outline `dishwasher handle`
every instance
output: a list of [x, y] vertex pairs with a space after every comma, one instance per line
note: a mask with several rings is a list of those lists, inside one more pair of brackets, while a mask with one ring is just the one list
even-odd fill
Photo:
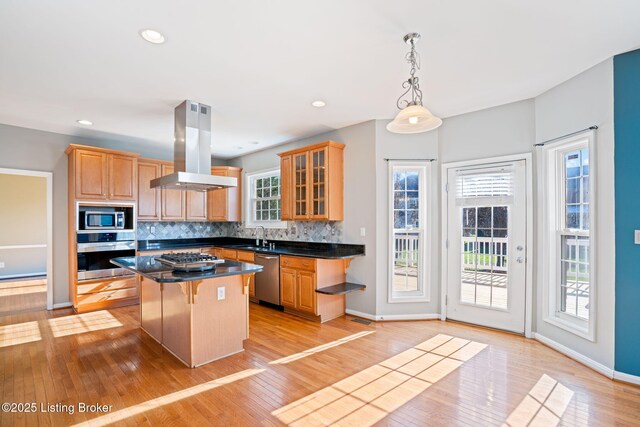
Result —
[[255, 257], [258, 258], [270, 260], [273, 259], [277, 259], [280, 257], [278, 256], [270, 256], [258, 254], [256, 254]]

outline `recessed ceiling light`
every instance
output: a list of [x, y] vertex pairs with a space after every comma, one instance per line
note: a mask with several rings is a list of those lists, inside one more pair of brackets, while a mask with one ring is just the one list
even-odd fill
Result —
[[311, 103], [312, 106], [319, 108], [325, 107], [327, 103], [321, 100], [316, 100]]
[[258, 145], [261, 143], [258, 141], [251, 141], [250, 144], [254, 145]]
[[79, 119], [81, 120], [77, 120], [77, 123], [88, 126], [93, 125], [93, 122], [90, 121], [85, 119]]
[[140, 31], [140, 33], [141, 37], [145, 39], [147, 41], [154, 44], [161, 44], [165, 42], [165, 38], [163, 34], [156, 30], [150, 29], [145, 29]]
[[240, 150], [243, 150], [245, 148], [242, 146], [237, 146], [236, 148]]

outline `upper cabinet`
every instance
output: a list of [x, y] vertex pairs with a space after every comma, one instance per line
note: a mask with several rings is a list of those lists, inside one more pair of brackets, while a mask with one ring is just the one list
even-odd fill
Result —
[[240, 222], [242, 214], [242, 169], [237, 167], [217, 166], [213, 166], [211, 170], [212, 175], [233, 177], [237, 178], [237, 186], [224, 189], [209, 190], [207, 197], [207, 217], [209, 221], [232, 222]]
[[140, 159], [138, 161], [138, 220], [160, 220], [161, 214], [161, 198], [159, 190], [151, 188], [150, 184], [152, 180], [160, 177], [162, 172], [160, 162], [154, 160]]
[[322, 220], [339, 221], [343, 220], [343, 177], [344, 151], [345, 145], [332, 141], [328, 141], [277, 154], [281, 157], [281, 220]]
[[135, 201], [137, 194], [137, 154], [112, 150], [74, 145], [70, 145], [66, 151], [69, 159], [69, 179], [70, 193], [75, 195], [75, 199], [85, 199], [119, 201]]
[[151, 188], [150, 183], [154, 179], [174, 172], [174, 165], [170, 162], [147, 159], [138, 159], [138, 221], [207, 221], [208, 201], [208, 192], [202, 191], [163, 190]]

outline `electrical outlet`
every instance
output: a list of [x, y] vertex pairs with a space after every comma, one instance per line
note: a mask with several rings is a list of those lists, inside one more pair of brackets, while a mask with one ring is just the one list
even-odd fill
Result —
[[151, 234], [155, 234], [156, 227], [155, 226], [151, 226], [150, 229]]
[[635, 230], [634, 233], [634, 243], [636, 244], [640, 244], [640, 230]]
[[220, 300], [224, 300], [225, 298], [225, 287], [218, 287], [217, 290], [217, 299]]
[[5, 264], [4, 262], [0, 262], [0, 269], [5, 268]]
[[365, 227], [361, 227], [360, 230], [360, 235], [361, 237], [365, 237], [366, 235], [366, 229]]

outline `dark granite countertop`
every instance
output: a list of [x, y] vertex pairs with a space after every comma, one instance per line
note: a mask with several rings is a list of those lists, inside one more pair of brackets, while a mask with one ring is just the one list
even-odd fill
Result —
[[220, 277], [244, 274], [255, 273], [262, 271], [262, 266], [248, 263], [232, 261], [226, 261], [216, 266], [213, 270], [200, 272], [178, 272], [174, 271], [169, 267], [155, 260], [154, 256], [137, 256], [135, 257], [123, 257], [111, 259], [111, 263], [141, 275], [145, 277], [160, 283], [167, 282], [183, 282], [197, 280], [202, 280]]
[[219, 247], [233, 249], [252, 251], [268, 254], [297, 256], [314, 258], [335, 259], [351, 258], [365, 255], [365, 245], [329, 243], [304, 242], [296, 241], [268, 241], [275, 244], [275, 248], [270, 249], [256, 246], [254, 239], [218, 237], [213, 238], [174, 239], [156, 240], [138, 240], [138, 250], [142, 252], [146, 251], [169, 250], [203, 247]]

